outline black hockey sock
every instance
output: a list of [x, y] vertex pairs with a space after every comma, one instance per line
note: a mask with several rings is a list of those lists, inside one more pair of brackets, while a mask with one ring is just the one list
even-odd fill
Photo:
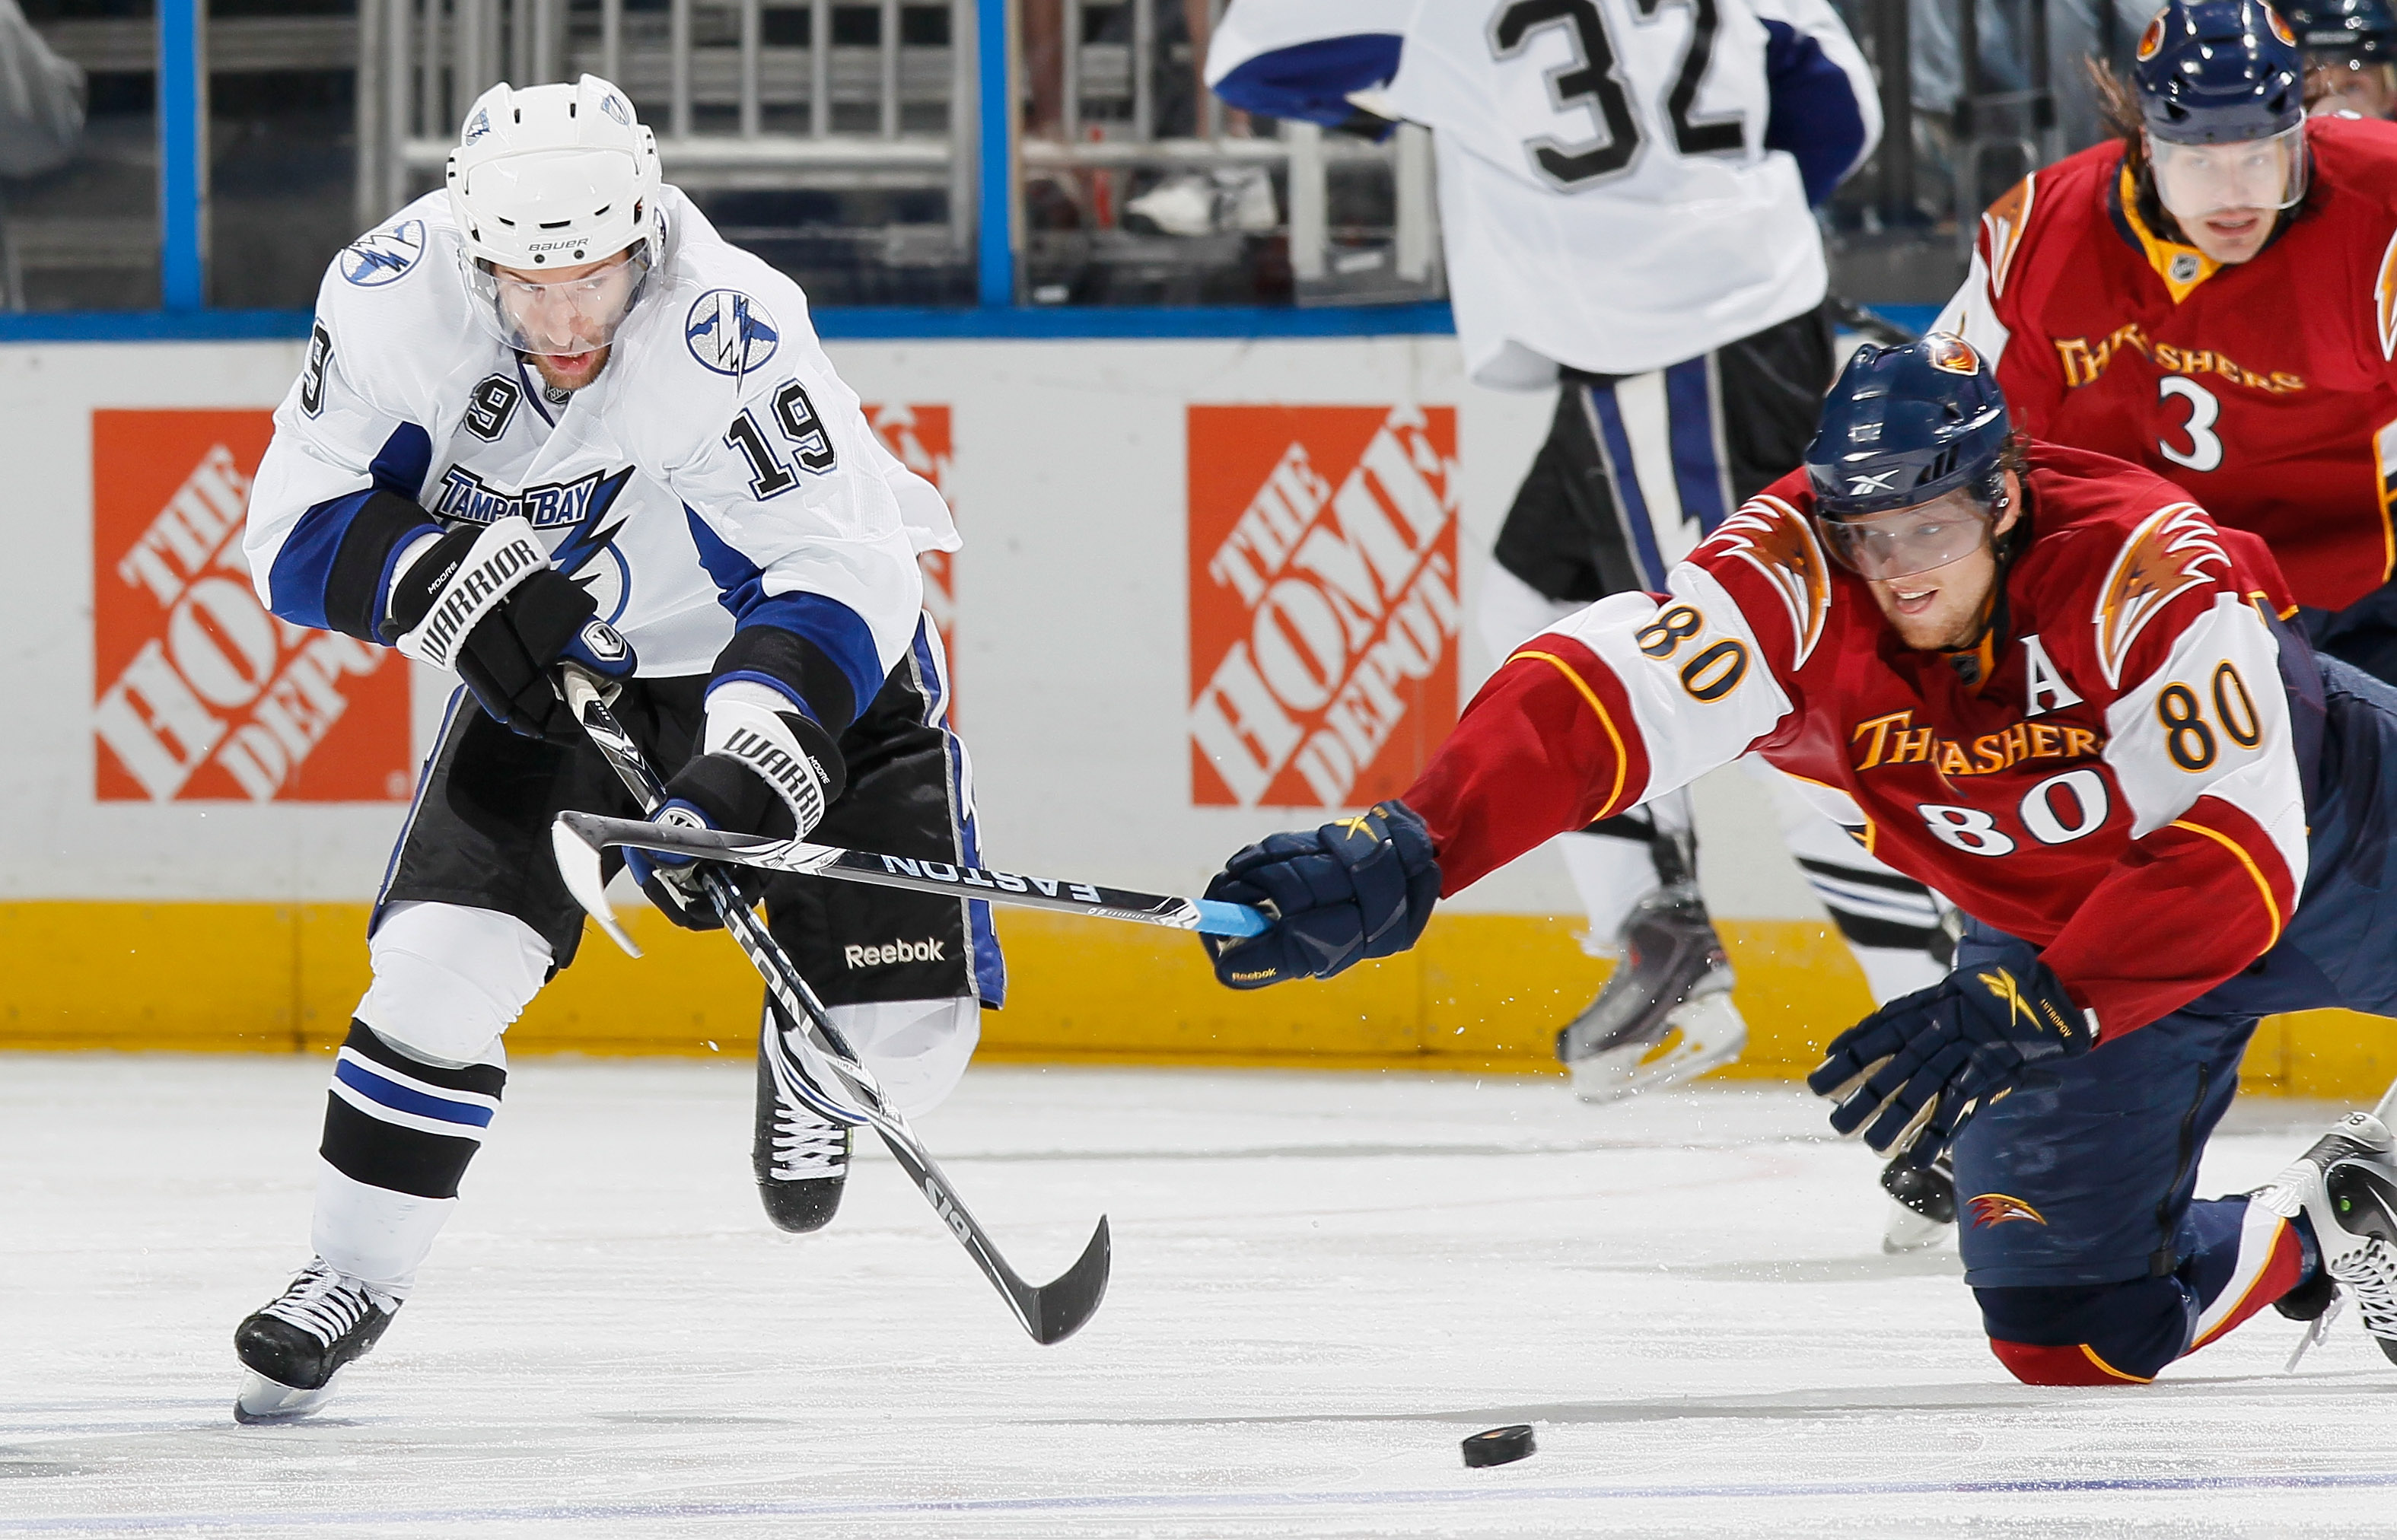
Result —
[[454, 1199], [464, 1172], [498, 1106], [507, 1072], [488, 1064], [453, 1069], [427, 1065], [399, 1052], [362, 1023], [355, 1021], [337, 1061], [329, 1091], [321, 1155], [336, 1170], [362, 1185], [429, 1199]]

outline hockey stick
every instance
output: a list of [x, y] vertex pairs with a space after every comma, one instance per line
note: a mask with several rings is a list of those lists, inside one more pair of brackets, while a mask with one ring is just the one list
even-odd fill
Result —
[[[720, 868], [699, 866], [698, 882], [722, 921], [760, 975], [794, 1030], [788, 1037], [775, 1027], [776, 1011], [765, 1012], [760, 1042], [777, 1086], [827, 1118], [848, 1126], [870, 1125], [952, 1233], [1005, 1298], [1019, 1322], [1037, 1342], [1049, 1346], [1066, 1338], [1087, 1321], [1103, 1299], [1110, 1267], [1110, 1228], [1104, 1215], [1080, 1257], [1063, 1274], [1046, 1285], [1029, 1286], [1007, 1263], [896, 1108], [889, 1105], [872, 1073], [858, 1060], [808, 984]], [[594, 746], [609, 762], [645, 812], [663, 802], [663, 785], [637, 746], [614, 717], [593, 677], [570, 664], [559, 668], [558, 690]], [[827, 1069], [855, 1101], [853, 1105], [825, 1092], [819, 1079]], [[605, 922], [622, 944], [623, 938], [611, 920]]]
[[932, 861], [923, 861], [758, 836], [734, 834], [569, 811], [559, 814], [552, 830], [560, 870], [576, 900], [612, 935], [619, 935], [601, 877], [599, 852], [608, 846], [627, 846], [778, 872], [823, 877], [918, 892], [986, 899], [991, 902], [1227, 936], [1259, 935], [1271, 923], [1262, 912], [1244, 904], [1154, 894]]

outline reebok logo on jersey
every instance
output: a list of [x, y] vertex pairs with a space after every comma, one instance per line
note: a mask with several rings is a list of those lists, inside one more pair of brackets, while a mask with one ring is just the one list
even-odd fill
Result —
[[847, 945], [844, 949], [844, 959], [849, 969], [894, 965], [900, 963], [946, 961], [944, 940], [926, 939], [921, 941], [896, 941], [877, 945]]

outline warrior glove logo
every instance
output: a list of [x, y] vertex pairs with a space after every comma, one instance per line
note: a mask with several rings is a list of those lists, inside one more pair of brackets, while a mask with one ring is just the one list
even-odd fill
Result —
[[715, 289], [702, 295], [688, 312], [685, 328], [687, 343], [694, 359], [710, 371], [737, 379], [762, 368], [778, 349], [779, 332], [766, 308], [748, 295], [730, 289]]
[[368, 234], [345, 248], [338, 257], [339, 267], [345, 280], [356, 287], [368, 288], [388, 285], [406, 275], [422, 257], [426, 244], [423, 221], [413, 219]]

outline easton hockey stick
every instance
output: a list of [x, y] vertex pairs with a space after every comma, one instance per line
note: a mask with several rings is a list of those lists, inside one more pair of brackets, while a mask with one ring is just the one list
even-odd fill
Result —
[[[1020, 1323], [1036, 1341], [1047, 1346], [1065, 1339], [1089, 1319], [1103, 1299], [1110, 1268], [1110, 1232], [1104, 1215], [1079, 1259], [1047, 1285], [1030, 1286], [1013, 1270], [961, 1200], [933, 1159], [829, 1019], [821, 1001], [722, 870], [700, 866], [697, 880], [723, 923], [743, 949], [795, 1029], [788, 1037], [775, 1027], [776, 1012], [765, 1011], [760, 1041], [777, 1085], [821, 1115], [846, 1126], [871, 1126], [935, 1212], [1006, 1300]], [[645, 811], [652, 811], [663, 802], [663, 785], [638, 747], [613, 716], [596, 680], [569, 663], [558, 669], [558, 690], [593, 745], [605, 757]], [[855, 1101], [853, 1105], [824, 1091], [818, 1078], [827, 1069]], [[553, 831], [561, 847], [569, 840], [596, 864], [596, 856], [573, 837]], [[623, 945], [633, 951], [611, 919], [605, 922]]]
[[1271, 922], [1261, 911], [1244, 904], [1140, 892], [939, 862], [910, 859], [766, 837], [727, 833], [569, 811], [557, 815], [553, 833], [560, 871], [578, 903], [623, 944], [602, 881], [599, 853], [604, 847], [624, 846], [779, 872], [823, 877], [918, 892], [984, 899], [991, 902], [1227, 936], [1261, 934]]

